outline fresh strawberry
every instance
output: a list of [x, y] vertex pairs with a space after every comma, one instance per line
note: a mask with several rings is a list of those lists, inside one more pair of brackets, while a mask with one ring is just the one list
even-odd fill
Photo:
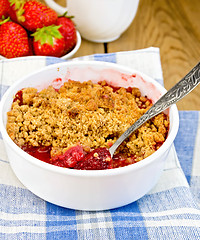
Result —
[[29, 52], [29, 48], [28, 37], [26, 30], [23, 27], [16, 23], [5, 20], [0, 23], [0, 54], [5, 57], [7, 58], [11, 58], [18, 57], [27, 56]]
[[10, 16], [12, 20], [17, 22], [21, 24], [24, 28], [32, 32], [36, 32], [37, 28], [41, 28], [45, 26], [49, 26], [55, 23], [57, 19], [57, 15], [55, 11], [42, 3], [37, 1], [38, 0], [9, 0], [11, 5], [10, 10]]
[[9, 16], [9, 12], [10, 6], [8, 0], [0, 0], [0, 19], [2, 19], [2, 17], [7, 18]]
[[76, 44], [77, 43], [77, 39], [76, 30], [74, 23], [70, 17], [61, 16], [60, 18], [59, 16], [56, 22], [56, 25], [60, 25], [61, 27], [60, 26], [59, 30], [63, 36], [65, 41], [65, 53], [66, 53], [72, 50]]
[[51, 25], [53, 26], [44, 27], [40, 29], [37, 29], [37, 31], [31, 35], [34, 37], [33, 49], [34, 47], [34, 53], [37, 55], [52, 56], [59, 57], [63, 55], [64, 55], [65, 42], [63, 37], [59, 31], [60, 26], [59, 26]]

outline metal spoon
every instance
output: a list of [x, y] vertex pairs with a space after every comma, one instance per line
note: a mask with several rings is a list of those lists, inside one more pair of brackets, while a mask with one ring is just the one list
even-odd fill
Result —
[[157, 115], [169, 107], [173, 104], [177, 102], [185, 96], [195, 88], [200, 82], [200, 61], [187, 75], [168, 91], [140, 118], [123, 133], [109, 149], [112, 158], [115, 151], [124, 140], [131, 135], [131, 133], [140, 127], [140, 126], [153, 117]]

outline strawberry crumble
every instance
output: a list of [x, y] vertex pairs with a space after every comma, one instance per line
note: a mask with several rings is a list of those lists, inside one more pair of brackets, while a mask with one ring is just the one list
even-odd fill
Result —
[[169, 126], [169, 120], [167, 114], [161, 113], [144, 124], [137, 130], [125, 141], [121, 145], [117, 150], [112, 160], [107, 149], [115, 142], [119, 136], [148, 110], [152, 105], [152, 101], [145, 96], [141, 96], [139, 88], [116, 88], [109, 85], [104, 81], [95, 84], [90, 81], [82, 83], [70, 80], [57, 90], [51, 86], [39, 92], [34, 88], [25, 88], [17, 92], [13, 101], [11, 110], [8, 114], [7, 131], [12, 140], [25, 151], [31, 155], [41, 160], [57, 166], [70, 168], [90, 170], [116, 168], [126, 166], [142, 160], [156, 151], [163, 143], [167, 137]]

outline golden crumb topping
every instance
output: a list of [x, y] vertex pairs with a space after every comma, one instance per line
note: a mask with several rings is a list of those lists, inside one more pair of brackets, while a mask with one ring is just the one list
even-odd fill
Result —
[[[127, 89], [123, 88], [116, 89], [107, 85], [105, 81], [98, 84], [95, 84], [90, 81], [82, 83], [70, 80], [57, 91], [51, 86], [39, 92], [34, 88], [25, 88], [19, 91], [13, 102], [11, 110], [8, 114], [7, 131], [12, 140], [20, 147], [24, 145], [39, 146], [52, 146], [51, 152], [52, 156], [63, 153], [67, 149], [72, 146], [79, 144], [83, 146], [85, 151], [101, 147], [110, 147], [121, 134], [146, 112], [152, 105], [151, 100], [144, 96], [142, 96], [138, 88]], [[139, 161], [155, 152], [165, 140], [168, 132], [169, 124], [168, 117], [162, 113], [142, 125], [137, 131], [136, 131], [119, 147], [118, 151], [127, 155], [135, 155], [138, 162]]]

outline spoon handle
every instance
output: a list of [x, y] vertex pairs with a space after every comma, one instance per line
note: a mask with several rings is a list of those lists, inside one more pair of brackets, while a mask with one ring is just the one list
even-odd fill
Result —
[[131, 133], [137, 129], [144, 123], [150, 119], [163, 111], [169, 107], [173, 104], [177, 102], [194, 89], [200, 82], [200, 61], [187, 75], [168, 91], [144, 114], [119, 137], [116, 141], [109, 149], [111, 156], [112, 157], [115, 151], [118, 147], [125, 139], [131, 135]]

